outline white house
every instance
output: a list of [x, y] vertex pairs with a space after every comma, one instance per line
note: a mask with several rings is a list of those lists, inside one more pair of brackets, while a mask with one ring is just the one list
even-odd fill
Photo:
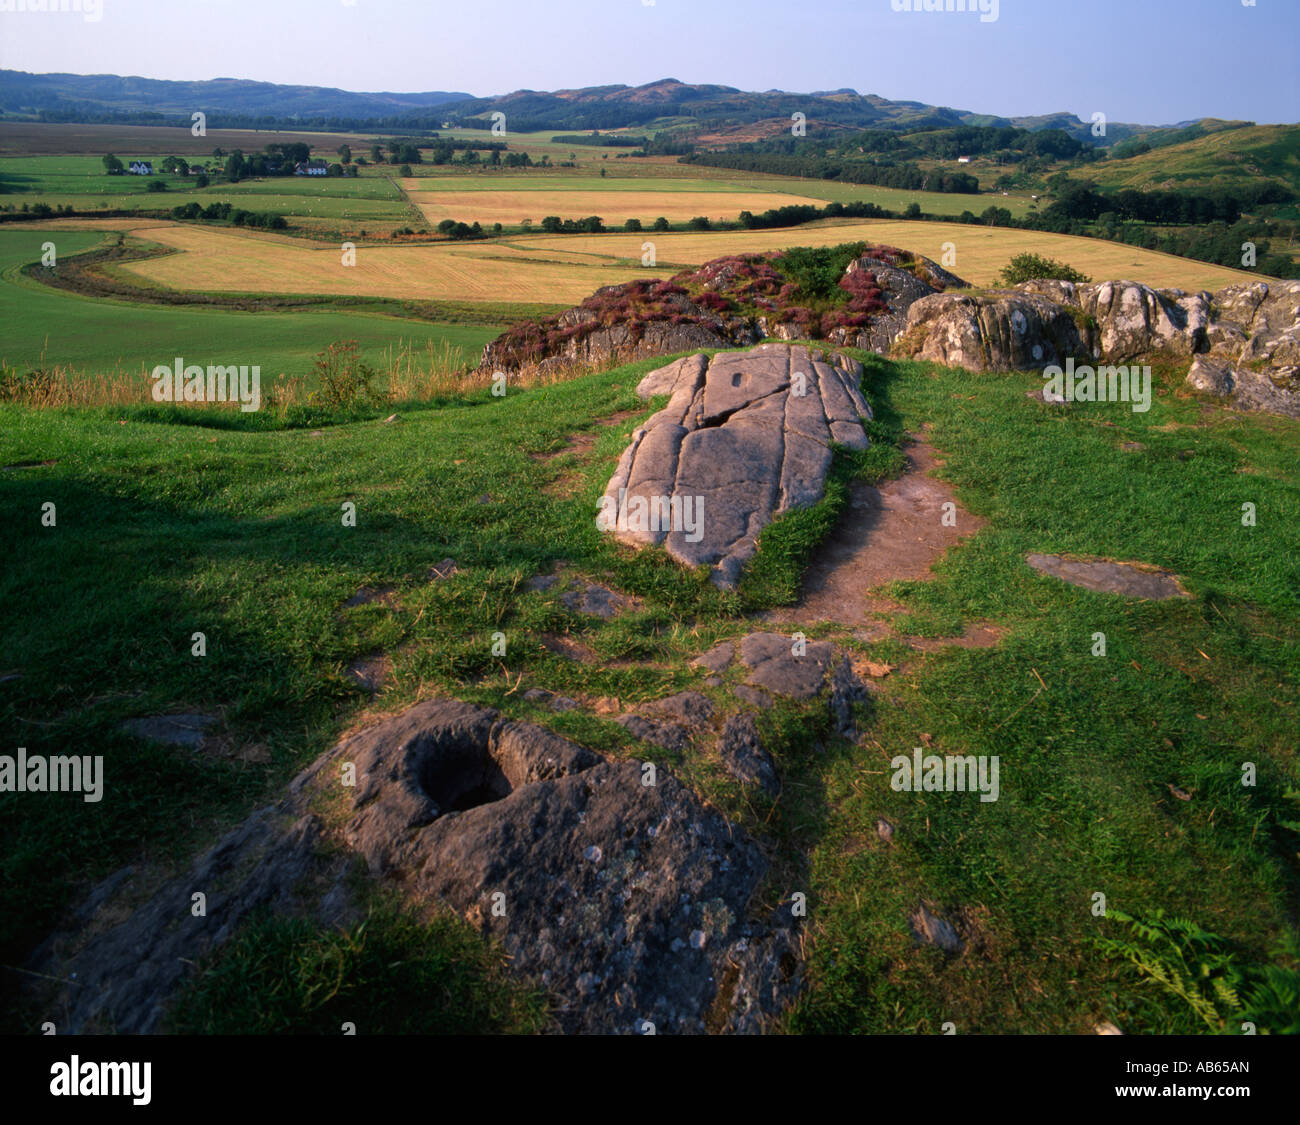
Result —
[[295, 167], [294, 175], [323, 176], [327, 175], [327, 164], [319, 161], [314, 161], [306, 163], [299, 162]]
[[152, 175], [154, 171], [150, 162], [136, 160], [131, 162], [128, 169], [131, 174], [142, 175]]
[[968, 156], [959, 156], [956, 161], [960, 164], [970, 164], [972, 158]]

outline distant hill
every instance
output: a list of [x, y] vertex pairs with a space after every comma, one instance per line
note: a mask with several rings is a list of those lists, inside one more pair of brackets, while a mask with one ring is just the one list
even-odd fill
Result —
[[1154, 128], [1110, 122], [1105, 139], [1091, 138], [1090, 124], [1064, 112], [1029, 118], [1009, 118], [906, 100], [896, 101], [846, 88], [812, 93], [748, 92], [724, 85], [689, 84], [668, 78], [638, 86], [614, 85], [546, 92], [525, 90], [489, 97], [473, 97], [465, 92], [357, 93], [336, 89], [231, 79], [173, 81], [111, 75], [35, 74], [4, 69], [0, 74], [0, 117], [84, 123], [188, 124], [191, 112], [204, 110], [210, 127], [305, 127], [345, 129], [437, 129], [445, 120], [461, 126], [487, 128], [494, 112], [505, 112], [511, 131], [581, 131], [632, 127], [723, 134], [742, 128], [751, 139], [787, 130], [793, 112], [805, 113], [809, 136], [871, 128], [914, 129], [983, 125], [1062, 129], [1079, 139], [1106, 146]]
[[743, 131], [747, 140], [787, 131], [794, 111], [806, 114], [808, 135], [875, 128], [911, 130], [972, 125], [1010, 126], [1035, 129], [1061, 128], [1077, 138], [1105, 146], [1153, 127], [1111, 123], [1104, 140], [1091, 137], [1091, 124], [1063, 112], [1038, 118], [1009, 118], [911, 101], [896, 101], [847, 89], [802, 93], [780, 91], [748, 92], [727, 86], [686, 84], [670, 78], [637, 87], [611, 86], [549, 92], [523, 90], [504, 95], [474, 99], [447, 108], [462, 126], [489, 123], [493, 112], [505, 112], [511, 128], [526, 131], [553, 129], [579, 130], [659, 127], [672, 130], [696, 130], [720, 137]]
[[150, 123], [179, 118], [187, 121], [196, 109], [207, 113], [210, 125], [250, 123], [252, 119], [273, 119], [290, 123], [355, 119], [379, 121], [468, 99], [469, 93], [441, 91], [414, 93], [354, 93], [337, 89], [222, 78], [202, 81], [174, 81], [109, 75], [38, 74], [0, 69], [0, 111], [5, 115], [61, 121], [86, 122], [105, 120]]

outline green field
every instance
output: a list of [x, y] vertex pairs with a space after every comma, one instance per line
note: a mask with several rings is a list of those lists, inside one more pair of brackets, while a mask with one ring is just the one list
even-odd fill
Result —
[[19, 275], [21, 265], [40, 260], [42, 243], [53, 239], [60, 255], [67, 256], [97, 246], [105, 236], [89, 232], [0, 230], [0, 321], [4, 326], [0, 362], [12, 366], [64, 366], [101, 373], [147, 371], [180, 355], [198, 362], [258, 364], [264, 376], [309, 374], [314, 356], [333, 340], [356, 339], [367, 361], [378, 365], [387, 353], [447, 344], [461, 348], [467, 360], [476, 360], [484, 344], [499, 332], [495, 327], [448, 325], [350, 312], [344, 309], [297, 312], [251, 312], [178, 308], [85, 298], [56, 290]]
[[[195, 188], [193, 178], [156, 173], [152, 176], [107, 175], [99, 158], [84, 156], [0, 157], [0, 203], [16, 208], [41, 202], [53, 207], [70, 206], [79, 211], [114, 210], [165, 210], [194, 201], [203, 206], [222, 201], [247, 210], [272, 211], [289, 217], [389, 221], [405, 219], [408, 209], [401, 193], [384, 170], [373, 170], [362, 176], [315, 178], [294, 176], [242, 181], [236, 184], [214, 183], [203, 189]], [[149, 192], [146, 186], [153, 181], [167, 184], [166, 192]], [[119, 153], [125, 163], [130, 157]]]

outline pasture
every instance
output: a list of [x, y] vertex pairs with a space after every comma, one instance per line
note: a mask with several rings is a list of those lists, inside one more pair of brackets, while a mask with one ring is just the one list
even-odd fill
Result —
[[[229, 183], [215, 182], [203, 189], [196, 188], [192, 177], [158, 174], [148, 177], [106, 175], [100, 158], [87, 156], [47, 156], [39, 157], [0, 157], [0, 201], [14, 207], [43, 203], [52, 207], [69, 206], [79, 211], [112, 210], [162, 211], [193, 202], [205, 207], [222, 201], [246, 210], [269, 211], [300, 221], [298, 225], [345, 221], [353, 223], [394, 224], [410, 220], [409, 206], [392, 180], [381, 171], [353, 178], [278, 177]], [[149, 183], [166, 183], [164, 192], [149, 191]], [[130, 156], [125, 151], [118, 154], [125, 162]]]

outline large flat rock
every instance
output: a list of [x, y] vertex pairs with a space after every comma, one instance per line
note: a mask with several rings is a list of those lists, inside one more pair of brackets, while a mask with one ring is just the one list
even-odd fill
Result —
[[804, 347], [765, 344], [744, 352], [688, 357], [648, 374], [637, 389], [644, 398], [668, 394], [669, 404], [634, 433], [602, 500], [601, 527], [623, 541], [637, 546], [662, 544], [670, 555], [687, 566], [711, 566], [713, 581], [724, 587], [734, 586], [764, 527], [783, 513], [816, 503], [823, 494], [833, 443], [860, 450], [868, 446], [862, 420], [872, 415], [859, 387], [863, 368], [855, 361], [838, 357], [832, 362]]

